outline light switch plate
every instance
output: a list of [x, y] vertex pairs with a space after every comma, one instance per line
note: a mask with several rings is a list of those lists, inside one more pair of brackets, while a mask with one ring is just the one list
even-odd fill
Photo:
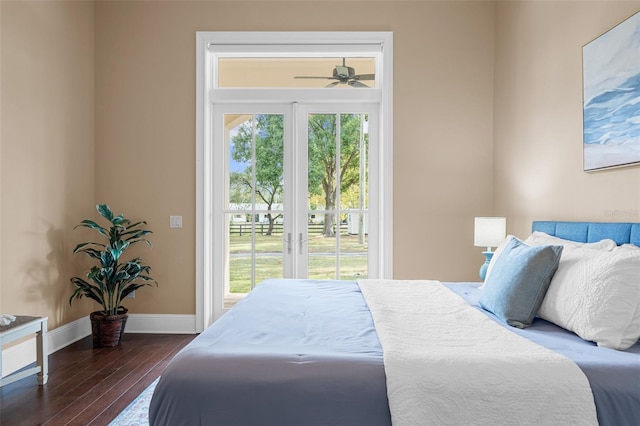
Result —
[[170, 228], [182, 228], [182, 216], [170, 216]]

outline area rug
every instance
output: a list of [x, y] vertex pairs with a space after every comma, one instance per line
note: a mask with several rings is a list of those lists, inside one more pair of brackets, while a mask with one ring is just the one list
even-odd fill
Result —
[[149, 426], [149, 420], [148, 416], [150, 403], [153, 393], [159, 379], [157, 379], [151, 384], [133, 401], [108, 425], [111, 426]]

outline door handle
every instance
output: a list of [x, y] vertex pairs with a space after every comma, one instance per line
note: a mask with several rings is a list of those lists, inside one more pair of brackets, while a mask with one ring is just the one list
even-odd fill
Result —
[[292, 253], [292, 237], [291, 233], [288, 233], [287, 236], [287, 253], [290, 254]]
[[303, 244], [307, 241], [309, 240], [305, 239], [304, 240], [303, 233], [299, 233], [299, 254], [303, 254]]

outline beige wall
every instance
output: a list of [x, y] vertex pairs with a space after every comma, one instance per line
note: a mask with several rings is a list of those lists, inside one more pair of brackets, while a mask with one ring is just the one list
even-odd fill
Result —
[[[482, 256], [472, 245], [472, 216], [492, 214], [493, 43], [494, 11], [493, 3], [383, 2], [303, 2], [97, 2], [95, 11], [96, 21], [96, 199], [138, 218], [146, 218], [154, 232], [154, 249], [147, 255], [160, 288], [141, 290], [136, 300], [126, 303], [132, 312], [194, 313], [195, 178], [195, 30], [378, 30], [394, 32], [394, 269], [397, 278], [474, 279]], [[168, 229], [169, 215], [183, 215], [184, 229]]]
[[579, 220], [640, 222], [640, 168], [636, 167], [586, 173], [582, 169], [582, 46], [617, 24], [640, 9], [640, 2], [502, 2], [497, 5], [496, 27], [495, 120], [495, 213], [508, 216], [508, 231], [525, 237], [533, 220]]
[[71, 256], [71, 252], [82, 235], [81, 231], [72, 232], [73, 225], [83, 218], [93, 216], [92, 207], [94, 198], [93, 121], [94, 96], [93, 91], [93, 4], [76, 2], [3, 2], [1, 6], [2, 57], [1, 62], [1, 110], [2, 114], [0, 170], [1, 174], [1, 210], [0, 312], [48, 316], [51, 328], [86, 315], [90, 304], [67, 305], [70, 292], [69, 278], [83, 269], [82, 261]]
[[[394, 32], [394, 269], [396, 278], [433, 278], [447, 280], [474, 280], [482, 257], [472, 241], [474, 215], [506, 214], [510, 231], [525, 236], [532, 219], [619, 220], [640, 221], [640, 171], [637, 167], [587, 174], [581, 171], [581, 46], [638, 9], [637, 2], [339, 2], [182, 2], [0, 2], [1, 42], [1, 96], [0, 311], [50, 316], [52, 328], [82, 316], [97, 306], [86, 300], [69, 308], [70, 278], [87, 265], [69, 253], [75, 244], [92, 236], [71, 229], [82, 218], [94, 216], [94, 204], [104, 202], [133, 219], [146, 219], [153, 233], [154, 248], [144, 252], [161, 287], [141, 290], [127, 305], [133, 313], [194, 314], [195, 242], [195, 30], [377, 30]], [[168, 229], [169, 215], [183, 215], [183, 229]], [[627, 212], [628, 217], [606, 217], [611, 212]]]

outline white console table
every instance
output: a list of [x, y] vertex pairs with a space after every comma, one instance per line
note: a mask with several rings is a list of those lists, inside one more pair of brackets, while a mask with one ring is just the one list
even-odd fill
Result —
[[[43, 385], [48, 381], [47, 326], [48, 317], [16, 316], [16, 320], [8, 325], [4, 326], [0, 326], [0, 387], [34, 374], [37, 374], [37, 380], [39, 385]], [[34, 334], [36, 334], [36, 339], [37, 359], [36, 366], [10, 374], [2, 378], [2, 345], [13, 342], [21, 338]]]

